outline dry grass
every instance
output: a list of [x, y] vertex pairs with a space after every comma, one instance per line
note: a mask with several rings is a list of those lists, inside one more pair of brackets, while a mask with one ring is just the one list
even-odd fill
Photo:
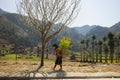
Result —
[[[120, 64], [103, 64], [99, 63], [95, 64], [86, 63], [74, 62], [63, 62], [63, 70], [66, 72], [120, 72]], [[36, 70], [39, 64], [39, 61], [18, 61], [17, 63], [14, 61], [6, 61], [8, 62], [4, 61], [0, 61], [0, 76], [2, 72], [3, 73], [14, 73], [21, 72], [32, 71]], [[40, 69], [39, 71], [47, 72], [52, 71], [52, 67], [54, 66], [54, 62], [45, 62], [45, 66]], [[56, 69], [57, 71], [59, 68], [59, 66], [57, 66]]]

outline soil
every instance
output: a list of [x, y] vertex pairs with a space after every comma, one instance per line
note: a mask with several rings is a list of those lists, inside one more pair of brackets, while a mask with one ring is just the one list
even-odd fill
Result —
[[[63, 62], [63, 70], [66, 72], [83, 72], [81, 73], [86, 72], [84, 73], [91, 72], [91, 73], [98, 72], [120, 72], [120, 63], [108, 64], [99, 63], [95, 64], [88, 63], [74, 62]], [[18, 62], [12, 61], [6, 61], [8, 62], [4, 61], [0, 61], [0, 75], [3, 76], [14, 73], [18, 73], [18, 72], [20, 73], [32, 71], [36, 70], [39, 65], [40, 62], [38, 61], [16, 61]], [[51, 71], [54, 65], [54, 62], [45, 62], [44, 66], [38, 71], [47, 72]], [[58, 67], [57, 65], [56, 70], [59, 70], [59, 66]]]

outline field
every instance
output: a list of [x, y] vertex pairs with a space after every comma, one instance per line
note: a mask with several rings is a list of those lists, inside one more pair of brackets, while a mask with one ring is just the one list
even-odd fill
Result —
[[[39, 58], [37, 60], [35, 57], [26, 59], [27, 58], [19, 59], [16, 61], [14, 57], [16, 56], [14, 55], [8, 55], [6, 59], [5, 60], [3, 56], [3, 59], [1, 56], [0, 63], [0, 75], [2, 76], [6, 76], [16, 73], [20, 73], [34, 71], [36, 70], [40, 63]], [[87, 63], [75, 62], [71, 62], [68, 60], [66, 61], [65, 59], [63, 62], [63, 71], [68, 72], [92, 72], [92, 73], [97, 72], [120, 72], [120, 63], [112, 63], [114, 64], [106, 63], [108, 64], [102, 63], [95, 63], [97, 64], [93, 63], [95, 64]], [[42, 72], [46, 72], [53, 71], [52, 69], [54, 65], [54, 58], [49, 60], [45, 59], [45, 65], [38, 71]], [[14, 58], [10, 60], [9, 57], [13, 56], [12, 57]], [[56, 70], [59, 70], [59, 66], [57, 66]]]

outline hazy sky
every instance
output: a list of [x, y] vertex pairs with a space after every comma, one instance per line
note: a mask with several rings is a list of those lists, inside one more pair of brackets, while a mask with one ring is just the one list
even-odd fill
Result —
[[[81, 8], [80, 12], [78, 16], [70, 26], [79, 26], [88, 25], [86, 24], [91, 25], [100, 25], [105, 27], [109, 27], [120, 21], [120, 0], [82, 0], [81, 3]], [[18, 1], [16, 0], [0, 0], [0, 8], [1, 8], [6, 11], [16, 13], [16, 6], [15, 1]]]

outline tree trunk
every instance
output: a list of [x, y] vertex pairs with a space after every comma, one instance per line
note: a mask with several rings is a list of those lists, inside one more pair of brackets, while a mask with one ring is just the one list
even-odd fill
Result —
[[113, 56], [111, 51], [110, 53], [110, 58], [112, 64], [113, 62]]
[[120, 62], [120, 51], [118, 54], [118, 62]]
[[92, 63], [94, 63], [94, 48], [93, 46], [92, 55]]
[[48, 59], [48, 53], [46, 53], [46, 59]]
[[85, 62], [85, 50], [83, 53], [83, 62]]
[[112, 48], [110, 48], [110, 57], [111, 63], [113, 63], [113, 59], [114, 49]]
[[86, 52], [86, 62], [88, 62], [88, 54]]
[[100, 45], [100, 52], [99, 50], [100, 57], [100, 61], [102, 64], [102, 47]]
[[0, 48], [0, 59], [2, 55], [1, 56], [1, 52], [2, 50]]
[[96, 51], [96, 62], [98, 62], [98, 54], [99, 49], [97, 49], [98, 51]]
[[18, 53], [18, 45], [15, 45], [14, 48], [14, 53], [16, 54], [15, 59], [17, 64], [17, 59], [18, 55], [17, 57]]
[[92, 61], [92, 53], [91, 51], [90, 56], [89, 62], [91, 63]]
[[108, 58], [107, 55], [108, 57], [108, 52], [105, 52], [105, 62], [108, 63]]
[[118, 59], [118, 63], [120, 59], [120, 46], [118, 46], [118, 53], [117, 51], [118, 55], [117, 57]]
[[44, 58], [45, 48], [45, 44], [46, 43], [42, 42], [42, 49], [41, 58], [41, 62], [40, 67], [44, 66]]
[[118, 44], [117, 56], [117, 62], [119, 62], [119, 55], [120, 49]]
[[45, 47], [46, 43], [43, 41], [42, 40], [42, 45], [41, 58], [41, 62], [38, 68], [37, 67], [37, 72], [43, 65], [44, 67], [44, 59]]
[[83, 57], [82, 53], [83, 54], [82, 50], [81, 52], [81, 62], [84, 60], [82, 59]]
[[120, 46], [118, 46], [118, 62], [120, 62]]
[[81, 47], [80, 55], [81, 57], [80, 61], [82, 62], [83, 61], [82, 58], [83, 54], [82, 56], [83, 52], [83, 48]]
[[116, 64], [118, 61], [118, 52], [116, 52], [115, 54]]
[[93, 40], [92, 49], [91, 58], [91, 62], [94, 63], [94, 42]]
[[41, 48], [37, 47], [37, 57], [39, 57], [40, 53], [40, 49]]
[[82, 48], [81, 55], [81, 62], [83, 62], [83, 50]]

